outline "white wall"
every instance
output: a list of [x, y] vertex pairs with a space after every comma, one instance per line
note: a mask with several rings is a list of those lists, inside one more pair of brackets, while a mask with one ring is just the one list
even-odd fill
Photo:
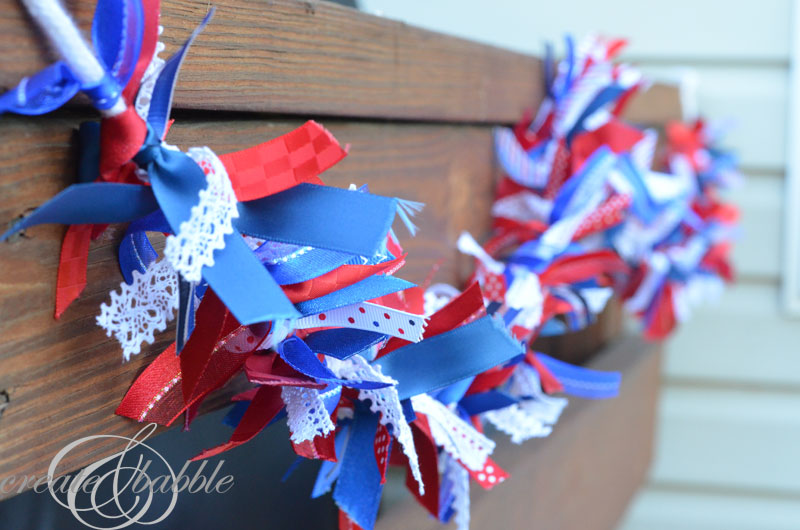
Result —
[[580, 36], [591, 31], [630, 38], [631, 44], [624, 59], [635, 62], [654, 77], [668, 79], [689, 67], [697, 77], [697, 104], [701, 113], [711, 118], [731, 118], [737, 123], [727, 142], [740, 153], [747, 184], [732, 194], [743, 210], [743, 234], [735, 253], [740, 276], [738, 284], [729, 289], [717, 305], [701, 308], [669, 344], [664, 374], [656, 457], [649, 484], [635, 502], [620, 528], [627, 530], [690, 530], [694, 529], [767, 530], [800, 529], [800, 322], [782, 316], [779, 303], [782, 209], [787, 147], [785, 142], [792, 12], [792, 0], [731, 1], [719, 0], [672, 0], [658, 3], [633, 0], [540, 1], [482, 0], [359, 0], [362, 8], [424, 27], [539, 55], [546, 40], [558, 41], [567, 32]]

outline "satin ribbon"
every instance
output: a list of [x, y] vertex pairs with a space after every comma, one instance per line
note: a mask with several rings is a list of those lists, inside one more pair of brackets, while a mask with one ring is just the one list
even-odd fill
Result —
[[378, 381], [356, 381], [339, 379], [331, 370], [326, 367], [308, 346], [302, 340], [295, 336], [282, 341], [277, 347], [277, 351], [281, 358], [290, 366], [299, 372], [322, 382], [355, 388], [371, 389], [386, 388], [390, 384]]
[[[244, 242], [239, 234], [234, 232], [225, 236], [225, 247], [214, 252], [214, 267], [203, 267], [203, 277], [235, 316], [239, 322], [245, 325], [279, 319], [297, 317], [298, 313], [286, 298], [278, 285], [256, 258]], [[190, 216], [192, 208], [196, 203], [199, 192], [205, 188], [206, 179], [202, 169], [190, 158], [182, 152], [164, 147], [151, 130], [141, 150], [134, 159], [140, 167], [147, 169], [152, 190], [174, 234], [181, 226]]]
[[[50, 112], [60, 107], [68, 101], [80, 90], [87, 94], [95, 107], [104, 110], [113, 106], [136, 71], [144, 72], [139, 67], [139, 59], [145, 33], [146, 16], [142, 0], [98, 0], [92, 26], [92, 41], [99, 60], [107, 74], [97, 85], [82, 85], [64, 61], [56, 62], [31, 77], [25, 79], [16, 87], [0, 96], [0, 114], [7, 112], [29, 115], [37, 115]], [[148, 2], [148, 8], [155, 8], [157, 17], [158, 2]]]
[[333, 499], [342, 511], [357, 524], [363, 528], [369, 530], [374, 527], [382, 492], [381, 475], [374, 456], [374, 440], [378, 426], [379, 416], [370, 412], [367, 406], [357, 403], [339, 474], [333, 494]]
[[522, 346], [508, 335], [499, 323], [487, 316], [447, 332], [398, 349], [376, 360], [375, 364], [381, 367], [383, 373], [390, 376], [398, 381], [397, 388], [400, 399], [404, 399], [450, 385], [455, 382], [480, 373], [524, 352]]
[[537, 353], [536, 358], [547, 368], [563, 387], [563, 392], [572, 395], [589, 399], [605, 399], [618, 396], [622, 375], [618, 372], [605, 372], [576, 366], [563, 362], [541, 353]]

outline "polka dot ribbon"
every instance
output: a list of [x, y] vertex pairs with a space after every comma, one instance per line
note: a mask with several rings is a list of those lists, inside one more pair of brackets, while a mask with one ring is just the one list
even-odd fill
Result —
[[297, 320], [294, 325], [296, 329], [303, 329], [329, 327], [344, 327], [372, 331], [400, 338], [414, 342], [420, 342], [427, 323], [424, 316], [410, 313], [368, 302], [363, 302], [342, 307], [321, 313], [304, 317]]

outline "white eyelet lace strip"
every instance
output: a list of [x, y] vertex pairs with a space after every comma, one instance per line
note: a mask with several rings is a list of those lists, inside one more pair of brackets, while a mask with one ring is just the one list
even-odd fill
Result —
[[414, 410], [424, 414], [428, 417], [431, 433], [437, 445], [441, 446], [447, 454], [460, 461], [468, 468], [475, 471], [482, 469], [488, 456], [492, 453], [495, 447], [495, 443], [459, 417], [445, 405], [425, 393], [411, 398]]
[[525, 400], [521, 406], [528, 413], [537, 415], [543, 423], [552, 425], [556, 423], [568, 402], [567, 398], [549, 396], [542, 391], [540, 379], [537, 371], [532, 367], [526, 364], [520, 364], [511, 376], [510, 394], [517, 397], [534, 398]]
[[322, 398], [317, 389], [287, 386], [281, 388], [281, 396], [286, 406], [287, 416], [287, 421], [291, 434], [290, 439], [296, 444], [311, 440], [318, 436], [324, 437], [329, 433], [335, 430], [335, 426], [331, 420]]
[[177, 275], [166, 258], [151, 264], [144, 274], [134, 270], [132, 285], [122, 282], [119, 291], [112, 291], [110, 304], [102, 303], [100, 315], [96, 317], [97, 324], [106, 330], [107, 336], [114, 336], [123, 348], [123, 356], [126, 361], [130, 359], [130, 355], [139, 353], [143, 341], [151, 345], [155, 341], [154, 334], [165, 330], [168, 322], [172, 320], [179, 304]]
[[323, 327], [344, 327], [372, 331], [401, 338], [414, 342], [419, 342], [422, 338], [427, 322], [424, 316], [411, 313], [367, 302], [345, 306], [321, 313], [300, 318], [294, 324], [295, 329], [303, 329]]
[[552, 430], [551, 426], [557, 422], [568, 401], [564, 398], [548, 396], [542, 392], [539, 378], [535, 369], [521, 363], [513, 373], [509, 391], [512, 396], [523, 398], [530, 398], [504, 408], [484, 413], [483, 417], [495, 426], [499, 430], [509, 435], [513, 443], [519, 444], [531, 438], [548, 436]]
[[192, 207], [189, 219], [181, 223], [177, 234], [167, 237], [164, 254], [173, 266], [188, 282], [199, 282], [202, 278], [202, 267], [214, 265], [213, 251], [225, 248], [224, 237], [233, 232], [233, 219], [238, 217], [237, 199], [224, 166], [217, 156], [207, 147], [193, 147], [186, 152], [203, 170], [206, 176], [207, 187], [199, 192], [197, 204]]
[[469, 472], [454, 459], [445, 454], [441, 458], [443, 461], [443, 475], [451, 482], [453, 499], [451, 507], [454, 511], [454, 520], [459, 530], [468, 530], [470, 521]]
[[546, 425], [538, 418], [534, 415], [529, 415], [526, 411], [521, 408], [520, 404], [514, 404], [504, 408], [490, 411], [484, 413], [483, 417], [495, 426], [499, 430], [510, 436], [513, 443], [518, 444], [535, 437], [546, 437], [551, 433], [552, 428]]
[[[138, 115], [146, 122], [149, 112], [151, 101], [157, 78], [164, 66], [165, 60], [158, 56], [165, 48], [165, 44], [157, 40], [155, 52], [142, 77], [139, 90], [135, 99], [134, 107]], [[158, 31], [160, 36], [163, 30], [163, 26], [159, 26]]]
[[[405, 418], [401, 403], [395, 386], [378, 389], [360, 389], [358, 398], [362, 401], [371, 401], [370, 410], [374, 413], [380, 412], [380, 423], [390, 429], [391, 434], [400, 444], [404, 453], [408, 459], [410, 468], [413, 476], [419, 486], [419, 494], [424, 495], [424, 486], [421, 475], [418, 458], [415, 448], [411, 429]], [[387, 382], [396, 385], [397, 381], [382, 374], [380, 367], [371, 365], [361, 355], [354, 355], [348, 359], [340, 360], [331, 357], [327, 357], [328, 366], [340, 379], [361, 381], [368, 380]]]

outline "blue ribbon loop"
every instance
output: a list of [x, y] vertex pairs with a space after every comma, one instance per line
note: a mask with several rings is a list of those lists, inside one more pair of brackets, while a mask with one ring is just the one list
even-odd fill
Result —
[[0, 113], [9, 112], [26, 115], [38, 115], [50, 112], [62, 106], [80, 90], [87, 94], [96, 108], [106, 110], [114, 105], [135, 70], [141, 50], [144, 28], [144, 13], [141, 0], [98, 0], [93, 21], [92, 32], [93, 45], [106, 72], [104, 78], [94, 85], [82, 85], [64, 61], [56, 62], [30, 77], [24, 79], [15, 88], [0, 95]]

